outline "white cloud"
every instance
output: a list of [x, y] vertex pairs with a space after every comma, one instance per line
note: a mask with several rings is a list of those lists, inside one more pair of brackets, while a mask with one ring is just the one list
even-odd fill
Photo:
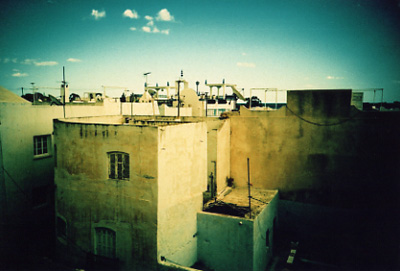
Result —
[[340, 80], [345, 78], [343, 77], [339, 77], [331, 76], [327, 76], [326, 79], [331, 80]]
[[247, 55], [244, 51], [242, 54], [242, 56], [246, 56]]
[[139, 18], [138, 13], [134, 10], [126, 9], [123, 14], [124, 17], [128, 17], [132, 19], [137, 19]]
[[153, 26], [154, 25], [154, 21], [150, 20], [147, 24], [149, 26]]
[[70, 62], [74, 62], [74, 63], [78, 62], [82, 62], [82, 60], [74, 58], [68, 58], [67, 61]]
[[15, 72], [17, 73], [13, 73], [12, 76], [15, 77], [24, 77], [28, 76], [28, 74], [26, 73]]
[[138, 29], [135, 27], [130, 27], [129, 29], [132, 31], [136, 31]]
[[147, 26], [143, 26], [142, 29], [144, 32], [151, 33], [151, 28]]
[[35, 61], [35, 59], [26, 59], [22, 61], [21, 64], [26, 65], [30, 65], [34, 63]]
[[159, 11], [157, 16], [156, 19], [156, 20], [161, 21], [174, 21], [174, 15], [173, 17], [167, 9], [163, 9]]
[[152, 27], [148, 26], [143, 26], [142, 29], [144, 32], [151, 33], [159, 33], [167, 35], [169, 35], [169, 29], [161, 30], [156, 27], [157, 26]]
[[99, 12], [98, 10], [93, 9], [91, 15], [97, 20], [106, 16], [106, 12], [104, 11]]
[[45, 61], [41, 62], [35, 62], [34, 64], [37, 66], [51, 66], [58, 65], [58, 62], [54, 61]]
[[10, 63], [10, 59], [9, 58], [5, 58], [3, 61], [4, 64], [8, 63], [9, 61]]
[[250, 68], [254, 68], [256, 67], [255, 63], [239, 62], [237, 62], [237, 66], [242, 67]]
[[148, 15], [147, 16], [146, 14], [145, 19], [151, 21], [153, 20], [153, 17]]
[[15, 58], [13, 59], [12, 60], [13, 63], [17, 63], [17, 58]]

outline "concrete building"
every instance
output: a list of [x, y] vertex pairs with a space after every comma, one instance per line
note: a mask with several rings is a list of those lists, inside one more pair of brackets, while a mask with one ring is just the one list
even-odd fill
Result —
[[206, 205], [203, 212], [198, 212], [198, 254], [199, 262], [208, 269], [217, 271], [230, 270], [251, 270], [264, 271], [271, 260], [273, 255], [274, 241], [274, 234], [278, 224], [277, 215], [278, 193], [276, 190], [267, 190], [251, 189], [251, 210], [249, 210], [249, 192], [247, 188], [228, 188], [213, 201]]
[[287, 93], [287, 105], [275, 111], [251, 111], [241, 107], [240, 112], [228, 115], [230, 122], [230, 175], [237, 187], [245, 187], [247, 183], [246, 164], [247, 156], [252, 162], [252, 183], [254, 188], [271, 189], [278, 189], [280, 195], [279, 224], [293, 241], [300, 240], [300, 244], [309, 248], [308, 255], [315, 255], [313, 261], [329, 264], [340, 269], [393, 268], [398, 266], [398, 237], [399, 221], [394, 219], [394, 215], [400, 205], [398, 196], [400, 172], [400, 142], [398, 138], [400, 131], [400, 114], [396, 112], [361, 111], [351, 106], [351, 90], [294, 90]]
[[55, 137], [58, 154], [55, 168], [57, 239], [57, 246], [61, 254], [69, 256], [69, 262], [87, 266], [99, 264], [117, 265], [123, 269], [136, 268], [154, 270], [162, 260], [188, 266], [197, 262], [197, 212], [202, 210], [203, 193], [206, 189], [207, 129], [205, 123], [201, 122], [136, 120], [126, 116], [81, 118], [58, 120], [54, 122]]
[[55, 153], [53, 131], [53, 118], [87, 116], [118, 115], [124, 110], [129, 114], [139, 114], [145, 112], [152, 112], [151, 104], [139, 104], [132, 113], [129, 108], [122, 108], [121, 103], [106, 98], [102, 103], [79, 104], [68, 103], [64, 106], [34, 105], [8, 90], [0, 87], [0, 157], [1, 161], [0, 170], [1, 227], [0, 232], [0, 262], [7, 264], [10, 263], [21, 262], [21, 255], [29, 256], [29, 250], [39, 251], [42, 249], [47, 252], [52, 245], [54, 222], [53, 216], [54, 204], [54, 173]]

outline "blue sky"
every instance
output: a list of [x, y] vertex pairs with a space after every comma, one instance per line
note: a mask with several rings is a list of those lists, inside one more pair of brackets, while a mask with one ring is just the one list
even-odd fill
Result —
[[[250, 1], [219, 0], [185, 1], [127, 1], [119, 0], [109, 1], [21, 0], [17, 1], [0, 1], [0, 85], [20, 94], [22, 86], [28, 92], [33, 81], [36, 86], [51, 87], [39, 91], [54, 94], [62, 79], [62, 67], [66, 66], [66, 78], [70, 86], [70, 91], [80, 93], [84, 91], [101, 90], [102, 85], [127, 87], [136, 92], [142, 92], [145, 79], [142, 73], [151, 72], [148, 82], [163, 85], [178, 78], [182, 69], [191, 87], [195, 88], [195, 82], [200, 81], [200, 91], [207, 90], [203, 82], [220, 83], [224, 78], [227, 83], [236, 84], [247, 91], [253, 87], [266, 87], [284, 89], [327, 88], [350, 88], [355, 89], [384, 88], [384, 101], [400, 101], [400, 4], [398, 0], [278, 0]], [[120, 90], [113, 90], [111, 95], [120, 96]], [[368, 100], [372, 95], [366, 94]], [[263, 97], [264, 93], [256, 93]]]

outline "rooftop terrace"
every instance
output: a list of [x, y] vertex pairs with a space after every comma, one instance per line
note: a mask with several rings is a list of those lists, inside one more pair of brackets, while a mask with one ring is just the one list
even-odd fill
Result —
[[211, 200], [205, 204], [203, 208], [205, 212], [209, 212], [241, 217], [250, 218], [254, 218], [263, 210], [265, 206], [271, 202], [273, 198], [277, 195], [278, 191], [276, 190], [268, 190], [253, 188], [252, 187], [250, 191], [251, 199], [251, 213], [249, 207], [249, 193], [248, 188], [241, 187], [239, 188], [232, 188], [228, 187], [215, 199]]

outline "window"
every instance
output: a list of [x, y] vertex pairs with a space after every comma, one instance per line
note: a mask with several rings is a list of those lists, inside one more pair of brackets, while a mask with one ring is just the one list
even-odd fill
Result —
[[66, 239], [66, 227], [67, 229], [66, 221], [60, 217], [57, 216], [56, 227], [57, 232], [57, 236], [62, 238], [65, 239]]
[[34, 156], [45, 156], [50, 155], [50, 146], [51, 136], [49, 135], [43, 135], [39, 136], [34, 136]]
[[112, 179], [128, 179], [129, 177], [129, 156], [127, 153], [117, 152], [110, 152], [109, 154], [108, 152], [109, 160], [109, 178]]
[[96, 248], [95, 254], [101, 256], [103, 256], [109, 258], [116, 258], [116, 235], [115, 231], [112, 230], [107, 228], [99, 227], [95, 229], [95, 250]]

